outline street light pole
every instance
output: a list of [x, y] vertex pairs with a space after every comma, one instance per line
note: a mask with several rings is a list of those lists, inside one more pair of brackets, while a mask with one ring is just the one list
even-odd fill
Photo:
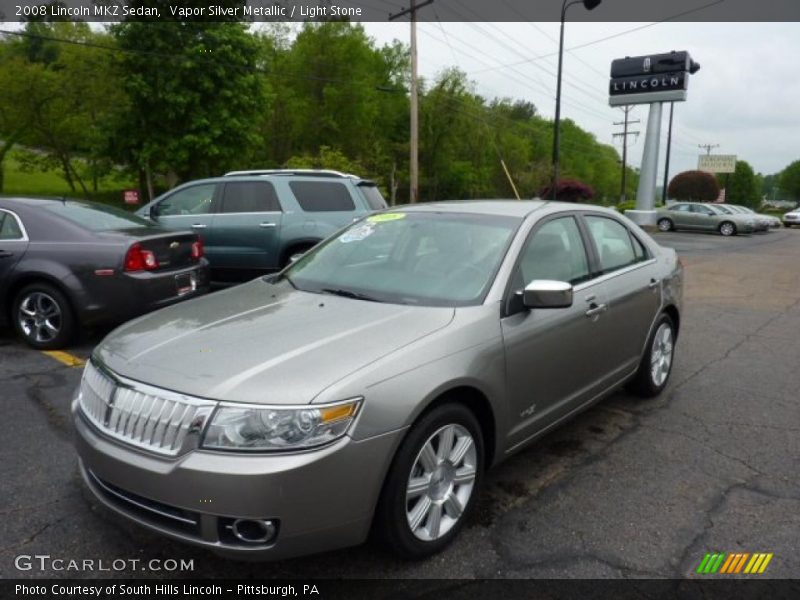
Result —
[[591, 11], [600, 4], [603, 0], [564, 0], [562, 6], [560, 24], [560, 32], [557, 77], [557, 85], [554, 127], [552, 161], [553, 169], [552, 200], [556, 200], [559, 180], [560, 146], [560, 126], [561, 104], [562, 72], [565, 19], [567, 9], [574, 4], [582, 3], [586, 9]]

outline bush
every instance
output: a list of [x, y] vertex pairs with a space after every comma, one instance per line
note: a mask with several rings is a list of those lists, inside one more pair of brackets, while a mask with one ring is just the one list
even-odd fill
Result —
[[686, 171], [675, 176], [668, 185], [668, 197], [680, 201], [713, 202], [719, 197], [720, 191], [719, 185], [713, 174], [702, 171], [697, 170], [693, 171]]
[[[558, 182], [557, 199], [564, 202], [578, 202], [592, 199], [595, 195], [594, 189], [587, 185], [577, 180], [564, 179]], [[540, 189], [539, 197], [543, 199], [551, 199], [553, 194], [552, 184]]]
[[615, 206], [616, 210], [623, 214], [624, 214], [626, 210], [634, 210], [636, 207], [636, 200], [628, 200], [620, 203]]

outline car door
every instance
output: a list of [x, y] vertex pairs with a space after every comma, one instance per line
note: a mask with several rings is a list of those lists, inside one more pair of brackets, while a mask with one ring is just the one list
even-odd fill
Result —
[[691, 209], [694, 221], [697, 229], [706, 230], [715, 230], [717, 227], [720, 220], [713, 210], [700, 204], [691, 204]]
[[669, 207], [670, 214], [676, 229], [692, 229], [696, 227], [690, 205], [686, 204], [677, 204]]
[[224, 184], [221, 202], [213, 224], [213, 236], [216, 253], [212, 268], [219, 274], [226, 274], [235, 279], [246, 278], [249, 274], [273, 270], [279, 268], [279, 237], [281, 233], [282, 215], [281, 207], [273, 184], [268, 181], [229, 181]]
[[656, 261], [645, 246], [627, 226], [615, 218], [605, 215], [587, 214], [583, 217], [598, 263], [600, 277], [604, 280], [609, 311], [604, 316], [605, 322], [613, 332], [614, 341], [605, 351], [603, 360], [608, 362], [606, 369], [617, 378], [629, 372], [638, 365], [650, 328], [661, 306], [661, 282], [658, 277]]
[[14, 268], [26, 251], [29, 243], [25, 228], [24, 227], [16, 214], [4, 209], [0, 209], [0, 290], [4, 289], [4, 285]]
[[[513, 422], [509, 436], [510, 447], [519, 445], [546, 427], [562, 418], [595, 395], [603, 386], [607, 376], [602, 358], [613, 339], [609, 339], [605, 322], [606, 292], [603, 284], [591, 281], [590, 259], [575, 215], [553, 217], [536, 226], [520, 253], [512, 278], [501, 324], [506, 354], [507, 390]], [[521, 290], [535, 279], [566, 281], [574, 285], [574, 302], [569, 308], [525, 310], [521, 302]]]
[[212, 231], [212, 226], [214, 218], [214, 210], [218, 194], [218, 185], [214, 183], [199, 183], [182, 186], [166, 196], [154, 205], [155, 211], [151, 211], [151, 217], [162, 227], [175, 230], [193, 230], [199, 235], [204, 244], [208, 260], [213, 264], [216, 252]]

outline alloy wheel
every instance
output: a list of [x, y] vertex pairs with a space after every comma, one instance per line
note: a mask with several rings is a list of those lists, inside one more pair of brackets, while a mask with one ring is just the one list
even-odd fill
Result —
[[673, 336], [672, 329], [668, 323], [662, 323], [659, 327], [654, 337], [651, 355], [651, 376], [653, 384], [658, 387], [664, 384], [669, 374], [673, 355]]
[[720, 227], [720, 233], [724, 236], [728, 236], [732, 235], [735, 231], [735, 228], [733, 224], [729, 223], [723, 223]]
[[26, 337], [38, 343], [48, 343], [58, 336], [61, 331], [63, 322], [61, 308], [56, 300], [48, 294], [40, 291], [30, 293], [23, 298], [19, 306], [18, 315], [18, 321], [20, 328]]
[[448, 424], [439, 429], [425, 442], [414, 461], [406, 487], [406, 515], [409, 528], [416, 538], [425, 541], [437, 540], [447, 534], [461, 518], [473, 492], [477, 473], [477, 451], [475, 441], [467, 429], [458, 424]]
[[671, 230], [672, 226], [670, 221], [667, 219], [663, 219], [659, 221], [657, 225], [659, 230], [663, 232], [667, 232]]

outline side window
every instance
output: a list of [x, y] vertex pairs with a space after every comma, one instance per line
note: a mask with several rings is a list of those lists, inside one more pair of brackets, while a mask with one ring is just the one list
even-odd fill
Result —
[[697, 214], [712, 215], [714, 214], [713, 210], [707, 207], [699, 205], [691, 205], [691, 211]]
[[294, 181], [289, 184], [292, 191], [303, 211], [308, 212], [322, 212], [345, 211], [351, 212], [355, 210], [355, 206], [346, 186], [340, 182], [318, 181]]
[[611, 218], [586, 215], [586, 222], [598, 253], [602, 272], [607, 273], [632, 264], [638, 261], [629, 231], [624, 225]]
[[225, 184], [224, 196], [220, 213], [247, 213], [270, 212], [279, 212], [281, 208], [273, 185], [268, 182], [233, 182]]
[[522, 253], [517, 278], [521, 280], [523, 287], [535, 280], [550, 280], [563, 281], [575, 284], [588, 279], [590, 275], [586, 251], [576, 222], [573, 217], [561, 217], [545, 223], [531, 237]]
[[643, 245], [633, 234], [629, 232], [630, 237], [634, 252], [636, 262], [640, 262], [649, 259], [649, 254]]
[[380, 191], [376, 185], [365, 183], [358, 184], [358, 188], [370, 208], [374, 210], [383, 210], [388, 206]]
[[682, 204], [676, 204], [678, 205], [673, 205], [669, 210], [681, 212], [690, 212], [691, 210], [690, 205]]
[[192, 215], [207, 214], [211, 212], [211, 207], [216, 186], [215, 184], [204, 184], [187, 188], [179, 191], [166, 198], [158, 204], [159, 214], [163, 216]]
[[0, 212], [0, 240], [20, 240], [24, 238], [23, 233], [15, 217], [8, 213]]

